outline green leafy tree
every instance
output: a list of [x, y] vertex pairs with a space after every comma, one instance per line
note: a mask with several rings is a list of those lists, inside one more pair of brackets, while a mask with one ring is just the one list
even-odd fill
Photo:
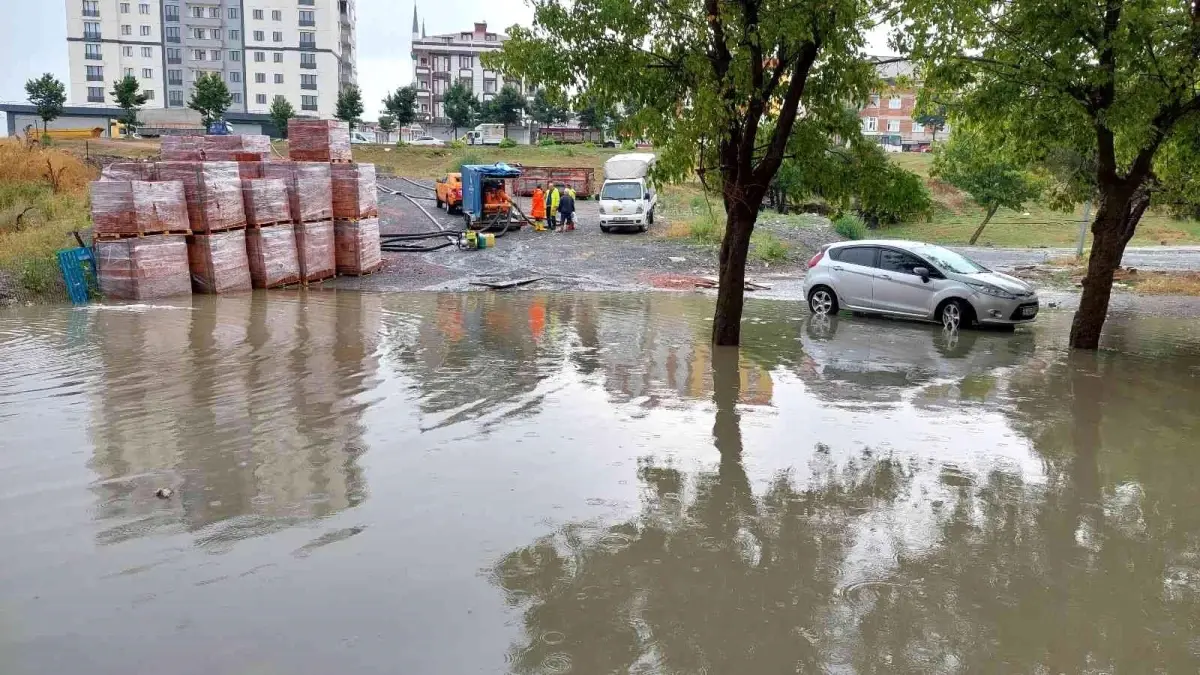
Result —
[[450, 121], [453, 128], [453, 135], [457, 138], [458, 129], [471, 126], [479, 110], [479, 102], [471, 90], [461, 82], [455, 82], [445, 92], [443, 96], [443, 104], [445, 115]]
[[490, 103], [492, 104], [493, 117], [495, 122], [504, 124], [505, 139], [508, 137], [508, 125], [521, 123], [524, 114], [528, 108], [528, 101], [513, 84], [505, 84]]
[[43, 134], [48, 130], [48, 122], [52, 121], [61, 115], [66, 99], [65, 86], [50, 73], [46, 73], [39, 78], [29, 80], [25, 83], [25, 88], [29, 102], [35, 106], [38, 116], [43, 120]]
[[359, 122], [364, 111], [360, 89], [355, 85], [347, 85], [339, 92], [335, 112], [335, 118], [347, 122], [350, 128], [354, 129]]
[[268, 113], [275, 127], [283, 138], [287, 138], [288, 121], [295, 117], [295, 110], [291, 103], [282, 95], [277, 95], [273, 99], [270, 107]]
[[581, 126], [587, 128], [607, 130], [617, 116], [611, 106], [606, 107], [598, 104], [590, 98], [584, 98], [577, 105], [576, 116]]
[[548, 126], [568, 120], [570, 116], [569, 111], [563, 102], [560, 94], [553, 93], [544, 88], [538, 88], [534, 95], [534, 99], [529, 108], [530, 116], [533, 121], [542, 126]]
[[945, 105], [935, 105], [931, 111], [921, 113], [914, 120], [930, 129], [934, 141], [937, 141], [937, 133], [945, 129], [947, 122], [946, 114], [947, 113]]
[[412, 85], [398, 88], [395, 92], [388, 95], [382, 101], [384, 108], [393, 119], [396, 125], [401, 127], [411, 125], [416, 119], [416, 101], [417, 91]]
[[478, 118], [480, 123], [501, 123], [501, 113], [495, 98], [480, 103]]
[[208, 73], [196, 78], [192, 95], [188, 102], [188, 107], [198, 112], [202, 117], [202, 123], [206, 128], [211, 124], [221, 119], [232, 103], [232, 97], [223, 79], [217, 73]]
[[959, 126], [949, 140], [937, 147], [931, 174], [969, 194], [975, 202], [985, 210], [984, 218], [971, 236], [969, 244], [974, 245], [991, 219], [1001, 207], [1019, 211], [1025, 202], [1036, 198], [1042, 192], [1039, 182], [1023, 168], [1005, 157], [1001, 150], [989, 144], [984, 137], [973, 129]]
[[906, 27], [899, 45], [923, 65], [927, 97], [947, 103], [952, 118], [973, 121], [1014, 157], [1040, 162], [1050, 150], [1063, 149], [1094, 159], [1095, 193], [1098, 200], [1091, 229], [1093, 241], [1080, 303], [1071, 326], [1071, 347], [1096, 350], [1108, 309], [1114, 273], [1150, 201], [1160, 159], [1195, 137], [1200, 109], [1200, 2], [1171, 0], [1109, 0], [1099, 3], [1049, 0], [903, 0]]
[[397, 129], [396, 119], [392, 115], [384, 114], [379, 116], [377, 124], [379, 130], [390, 136], [391, 133]]
[[720, 280], [711, 338], [720, 346], [740, 343], [746, 259], [759, 207], [781, 164], [802, 103], [805, 117], [841, 116], [844, 100], [864, 100], [876, 78], [873, 64], [857, 56], [863, 49], [863, 34], [872, 24], [869, 4], [852, 0], [800, 3], [789, 0], [663, 0], [630, 4], [625, 0], [546, 0], [536, 3], [533, 27], [514, 26], [501, 51], [483, 56], [486, 64], [529, 82], [565, 89], [582, 83], [599, 106], [622, 104], [627, 116], [621, 127], [654, 143], [658, 155], [657, 180], [680, 180], [693, 172], [720, 185], [727, 225], [720, 252]]
[[132, 134], [134, 129], [138, 124], [138, 113], [140, 109], [147, 101], [147, 96], [140, 92], [140, 85], [138, 79], [131, 75], [126, 75], [121, 79], [113, 82], [113, 89], [110, 93], [114, 98], [117, 104], [124, 112], [120, 120], [124, 126], [127, 134]]

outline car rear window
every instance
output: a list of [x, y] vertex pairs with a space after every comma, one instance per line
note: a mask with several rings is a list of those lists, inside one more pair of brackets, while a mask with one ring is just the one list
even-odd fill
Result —
[[845, 263], [871, 267], [875, 267], [876, 253], [877, 249], [870, 247], [858, 246], [835, 249], [831, 255], [834, 259]]

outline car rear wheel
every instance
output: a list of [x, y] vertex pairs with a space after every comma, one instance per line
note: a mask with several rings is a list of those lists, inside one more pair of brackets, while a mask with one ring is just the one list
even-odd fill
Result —
[[825, 286], [816, 286], [810, 292], [808, 298], [808, 303], [810, 311], [816, 315], [832, 315], [838, 313], [838, 303], [836, 295], [833, 290]]

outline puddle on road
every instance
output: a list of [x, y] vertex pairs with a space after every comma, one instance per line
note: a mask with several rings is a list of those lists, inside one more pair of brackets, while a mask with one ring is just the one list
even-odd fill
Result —
[[368, 294], [332, 292], [193, 299], [163, 306], [19, 309], [0, 313], [0, 640], [6, 673], [128, 673], [529, 672], [583, 673], [972, 672], [1002, 668], [1007, 672], [1195, 672], [1200, 652], [1192, 627], [1200, 613], [1200, 464], [1195, 457], [1200, 368], [1195, 321], [1117, 316], [1106, 327], [1106, 352], [1065, 353], [1070, 314], [1047, 312], [1031, 330], [945, 334], [938, 327], [845, 317], [813, 322], [797, 302], [750, 302], [741, 352], [707, 346], [712, 298], [670, 294]]

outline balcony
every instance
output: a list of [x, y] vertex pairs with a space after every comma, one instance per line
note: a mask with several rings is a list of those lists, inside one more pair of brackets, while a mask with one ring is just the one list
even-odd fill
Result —
[[305, 111], [317, 111], [318, 109], [317, 104], [302, 104], [301, 109]]
[[95, 103], [101, 103], [105, 102], [105, 98], [103, 94], [98, 95], [90, 94], [87, 97], [87, 101]]
[[165, 41], [169, 43], [181, 43], [181, 38], [177, 35], [171, 36], [173, 35], [166, 35]]
[[315, 82], [309, 83], [301, 83], [301, 89], [306, 90], [316, 90], [319, 88]]
[[92, 10], [85, 9], [81, 12], [83, 17], [92, 18], [99, 18], [100, 14], [98, 9]]
[[315, 27], [316, 23], [315, 20], [306, 20], [302, 19], [297, 22], [300, 27]]
[[182, 78], [177, 78], [175, 79], [168, 79], [168, 85], [175, 86], [182, 86], [183, 82]]
[[315, 51], [317, 48], [315, 41], [299, 41], [299, 49], [306, 50], [311, 50]]
[[179, 57], [168, 57], [167, 63], [173, 65], [177, 65], [182, 63], [182, 59]]
[[95, 60], [102, 61], [103, 59], [102, 55], [98, 52], [90, 52], [85, 54], [85, 60]]
[[298, 4], [301, 6], [315, 6], [315, 0], [298, 0]]
[[102, 34], [99, 32], [91, 32], [85, 31], [83, 34], [83, 39], [89, 41], [102, 41]]
[[311, 62], [302, 61], [299, 66], [303, 69], [316, 69], [317, 65], [315, 61]]
[[102, 82], [105, 80], [101, 74], [95, 74], [89, 73], [86, 77], [87, 82], [88, 81]]

